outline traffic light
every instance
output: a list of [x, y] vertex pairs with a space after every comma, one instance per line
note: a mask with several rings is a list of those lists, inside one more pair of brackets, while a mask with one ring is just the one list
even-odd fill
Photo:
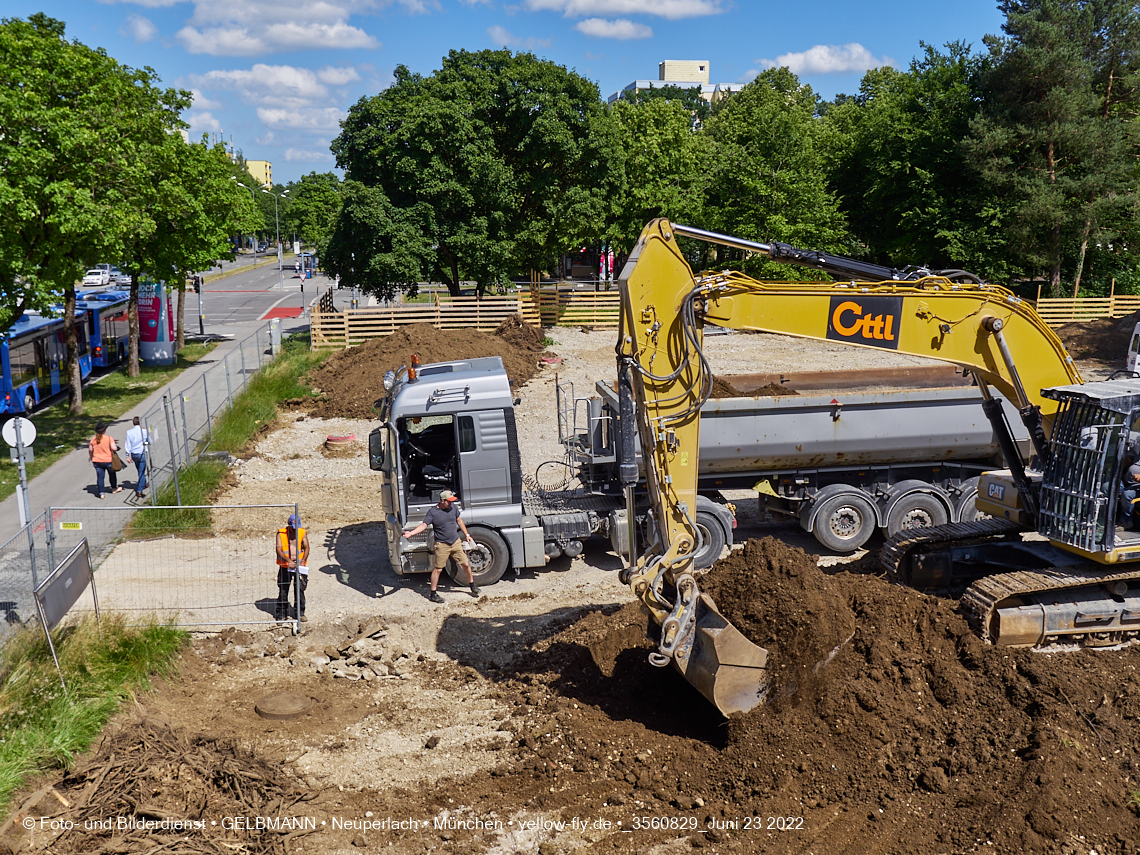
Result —
[[193, 277], [193, 283], [194, 291], [197, 295], [201, 293], [202, 277], [198, 276]]

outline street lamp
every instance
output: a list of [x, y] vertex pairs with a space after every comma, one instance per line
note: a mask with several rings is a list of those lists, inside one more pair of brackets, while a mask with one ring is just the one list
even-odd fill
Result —
[[[278, 201], [289, 193], [288, 188], [280, 194], [275, 194], [268, 190], [262, 188], [262, 192], [274, 196], [275, 202], [275, 219], [277, 239], [277, 253], [279, 265], [279, 276], [281, 289], [284, 290], [282, 262], [283, 255], [280, 240], [280, 236], [278, 210]], [[302, 282], [302, 290], [303, 288], [303, 280]]]

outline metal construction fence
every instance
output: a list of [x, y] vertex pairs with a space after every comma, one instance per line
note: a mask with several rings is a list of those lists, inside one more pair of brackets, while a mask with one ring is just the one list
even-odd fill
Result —
[[[231, 407], [234, 397], [244, 391], [252, 377], [274, 358], [274, 345], [280, 341], [274, 323], [270, 322], [237, 344], [236, 348], [192, 382], [177, 392], [173, 385], [163, 394], [161, 402], [157, 403], [141, 417], [140, 422], [149, 431], [150, 443], [148, 451], [148, 486], [151, 504], [155, 503], [159, 492], [173, 479], [177, 504], [182, 504], [177, 481], [178, 471], [194, 462], [207, 447], [216, 419]], [[128, 460], [128, 468], [122, 473], [129, 483], [134, 483], [133, 468]]]
[[[130, 621], [142, 622], [154, 616], [187, 628], [275, 623], [278, 592], [274, 536], [290, 514], [300, 514], [296, 504], [248, 506], [142, 507], [121, 506], [49, 508], [0, 548], [0, 646], [13, 628], [37, 620], [33, 590], [82, 540], [87, 539], [100, 609], [124, 613]], [[77, 614], [95, 610], [92, 594], [82, 595], [72, 611]], [[295, 589], [288, 596], [290, 622], [295, 623]]]

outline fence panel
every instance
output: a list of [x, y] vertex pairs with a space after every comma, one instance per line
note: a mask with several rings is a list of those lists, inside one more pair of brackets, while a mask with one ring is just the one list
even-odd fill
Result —
[[[61, 559], [86, 536], [90, 546], [100, 609], [118, 611], [139, 622], [154, 616], [187, 627], [201, 627], [275, 623], [277, 589], [274, 539], [276, 531], [298, 507], [293, 504], [252, 506], [52, 508], [54, 552]], [[82, 599], [72, 611], [80, 614], [89, 608]]]
[[1035, 308], [1039, 315], [1051, 326], [1058, 326], [1072, 322], [1082, 322], [1104, 318], [1121, 318], [1140, 310], [1140, 295], [1115, 295], [1107, 298], [1043, 298], [1035, 302]]
[[7, 641], [10, 633], [21, 624], [34, 621], [37, 615], [33, 593], [36, 582], [45, 578], [53, 566], [47, 536], [47, 512], [42, 512], [18, 533], [0, 547], [0, 646]]

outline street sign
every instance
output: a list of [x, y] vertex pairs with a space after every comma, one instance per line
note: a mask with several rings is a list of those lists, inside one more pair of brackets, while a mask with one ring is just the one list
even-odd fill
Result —
[[0, 435], [9, 446], [16, 447], [17, 443], [16, 432], [16, 423], [19, 422], [22, 443], [26, 446], [31, 445], [36, 439], [36, 430], [34, 424], [28, 419], [21, 417], [15, 417], [7, 422], [0, 431]]

